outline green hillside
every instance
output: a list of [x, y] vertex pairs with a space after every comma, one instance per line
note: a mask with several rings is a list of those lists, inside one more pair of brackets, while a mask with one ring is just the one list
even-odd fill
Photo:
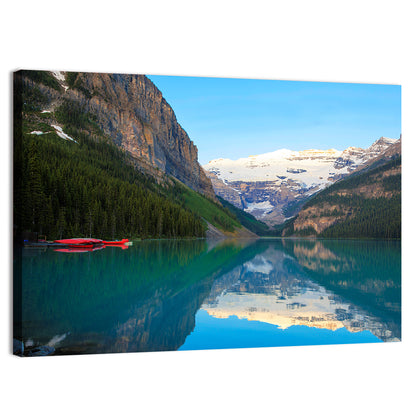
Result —
[[179, 191], [177, 194], [187, 208], [194, 213], [221, 230], [232, 232], [237, 228], [241, 228], [242, 226], [235, 214], [231, 210], [192, 190], [176, 180], [176, 185]]

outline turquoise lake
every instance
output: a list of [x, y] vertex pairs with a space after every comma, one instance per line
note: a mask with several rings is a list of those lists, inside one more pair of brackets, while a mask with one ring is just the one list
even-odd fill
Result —
[[73, 253], [57, 252], [53, 248], [16, 250], [14, 257], [14, 337], [23, 341], [26, 349], [45, 345], [55, 348], [55, 354], [77, 354], [260, 347], [386, 342], [401, 340], [401, 246], [399, 241], [348, 240], [330, 241], [259, 239], [255, 240], [180, 240], [138, 241], [128, 248], [108, 247], [92, 252]]

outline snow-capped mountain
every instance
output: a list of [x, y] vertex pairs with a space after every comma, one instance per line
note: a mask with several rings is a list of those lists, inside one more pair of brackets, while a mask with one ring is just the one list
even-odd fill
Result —
[[211, 179], [216, 194], [259, 219], [271, 225], [282, 223], [296, 213], [296, 207], [302, 201], [328, 186], [335, 181], [344, 177], [386, 151], [386, 150], [398, 140], [382, 137], [366, 149], [351, 147], [341, 151], [335, 149], [294, 151], [286, 149], [282, 149], [272, 152], [236, 160], [224, 159], [216, 159], [203, 166]]

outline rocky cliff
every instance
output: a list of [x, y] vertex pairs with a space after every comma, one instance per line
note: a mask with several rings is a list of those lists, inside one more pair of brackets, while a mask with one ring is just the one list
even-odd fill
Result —
[[160, 179], [162, 172], [173, 176], [196, 191], [202, 193], [211, 198], [215, 199], [215, 195], [210, 181], [205, 174], [198, 162], [198, 152], [197, 148], [177, 121], [173, 110], [153, 83], [145, 75], [138, 75], [72, 72], [68, 73], [56, 71], [52, 73], [61, 87], [60, 91], [41, 84], [42, 93], [47, 92], [50, 98], [44, 109], [45, 112], [52, 111], [64, 102], [76, 103], [83, 111], [94, 115], [99, 128], [117, 145], [130, 154], [136, 166]]

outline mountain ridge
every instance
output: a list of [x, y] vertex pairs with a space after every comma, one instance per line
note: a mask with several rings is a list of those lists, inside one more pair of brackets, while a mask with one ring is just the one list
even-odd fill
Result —
[[270, 226], [282, 223], [294, 214], [287, 215], [290, 207], [299, 206], [310, 197], [340, 179], [347, 176], [356, 170], [384, 152], [400, 140], [381, 137], [366, 149], [350, 147], [342, 151], [334, 149], [323, 150], [313, 149], [298, 151], [283, 149], [255, 156], [234, 160], [221, 158], [212, 160], [207, 164], [203, 166], [211, 180], [216, 194], [241, 209], [253, 215]]
[[51, 74], [55, 80], [55, 84], [44, 75], [33, 75], [43, 71], [21, 71], [22, 81], [37, 87], [42, 95], [49, 99], [40, 106], [46, 122], [48, 113], [53, 121], [53, 111], [64, 104], [76, 105], [80, 112], [92, 114], [99, 129], [119, 147], [128, 153], [136, 167], [160, 180], [161, 176], [159, 171], [174, 177], [193, 189], [215, 200], [215, 194], [210, 182], [198, 161], [198, 149], [177, 121], [173, 110], [156, 86], [144, 75], [115, 74], [82, 72], [44, 71]]

